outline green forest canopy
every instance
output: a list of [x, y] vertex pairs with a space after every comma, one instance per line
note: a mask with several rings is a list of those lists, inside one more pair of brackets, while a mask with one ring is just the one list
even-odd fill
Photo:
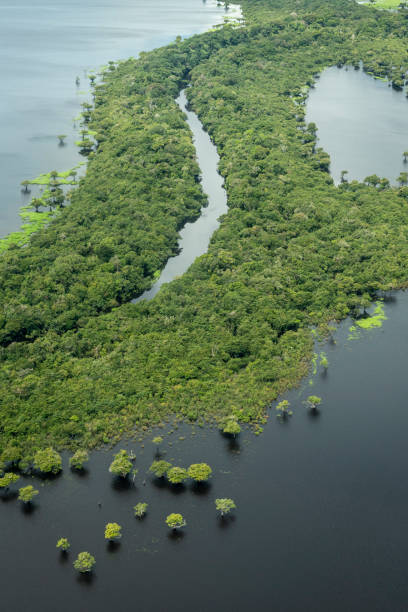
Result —
[[[246, 27], [226, 26], [118, 64], [95, 89], [95, 104], [90, 125], [98, 145], [71, 203], [46, 227], [35, 233], [25, 247], [9, 247], [0, 258], [0, 449], [5, 460], [13, 456], [29, 462], [37, 449], [50, 446], [78, 448], [115, 440], [134, 427], [148, 427], [171, 415], [192, 420], [230, 415], [246, 423], [263, 421], [266, 405], [307, 372], [313, 348], [311, 329], [356, 311], [378, 293], [408, 284], [408, 212], [407, 189], [351, 182], [335, 187], [329, 173], [329, 157], [316, 146], [315, 128], [305, 124], [305, 100], [317, 74], [328, 66], [350, 64], [391, 80], [396, 88], [403, 87], [408, 66], [407, 21], [404, 12], [393, 14], [358, 5], [348, 0], [287, 0], [243, 0]], [[177, 250], [178, 231], [186, 221], [196, 218], [204, 201], [191, 135], [174, 98], [188, 82], [190, 103], [218, 147], [230, 206], [208, 249], [182, 277], [165, 286], [152, 302], [128, 303], [152, 284], [154, 275]]]

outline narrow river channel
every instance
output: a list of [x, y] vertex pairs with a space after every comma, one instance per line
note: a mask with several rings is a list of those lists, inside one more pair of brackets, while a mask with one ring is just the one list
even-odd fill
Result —
[[194, 223], [186, 223], [180, 233], [179, 247], [180, 253], [169, 259], [160, 276], [150, 289], [133, 301], [134, 303], [144, 300], [152, 299], [157, 293], [162, 285], [169, 282], [186, 271], [196, 258], [206, 252], [212, 235], [219, 225], [218, 218], [227, 212], [227, 196], [223, 184], [223, 179], [218, 172], [219, 157], [217, 151], [208, 134], [204, 131], [203, 127], [196, 114], [187, 108], [187, 97], [184, 89], [176, 101], [180, 108], [186, 115], [188, 124], [193, 135], [193, 141], [196, 149], [197, 161], [202, 173], [202, 188], [208, 199], [208, 205], [202, 209], [199, 217]]

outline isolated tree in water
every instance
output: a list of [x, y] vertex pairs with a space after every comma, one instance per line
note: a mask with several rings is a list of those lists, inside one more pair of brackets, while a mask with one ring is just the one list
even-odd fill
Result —
[[189, 466], [188, 473], [189, 477], [198, 482], [203, 482], [207, 481], [210, 477], [212, 473], [212, 469], [208, 464], [204, 463], [198, 464], [193, 464]]
[[105, 527], [105, 539], [109, 540], [110, 541], [114, 541], [118, 540], [122, 537], [121, 532], [121, 527], [119, 524], [115, 523], [108, 523]]
[[316, 412], [322, 401], [323, 400], [319, 397], [314, 395], [309, 395], [306, 401], [306, 405], [310, 408], [311, 411]]
[[30, 183], [30, 181], [29, 180], [25, 180], [21, 182], [21, 185], [25, 188], [22, 191], [27, 194], [30, 193], [28, 186]]
[[222, 517], [223, 516], [231, 511], [231, 510], [236, 508], [235, 502], [232, 499], [228, 498], [217, 498], [219, 499], [215, 499], [215, 504], [217, 511], [219, 511]]
[[28, 485], [28, 486], [20, 488], [19, 490], [19, 494], [18, 499], [24, 503], [27, 504], [31, 502], [35, 496], [39, 494], [39, 491], [35, 489], [32, 485]]
[[94, 557], [90, 553], [85, 551], [78, 554], [77, 558], [73, 564], [75, 569], [81, 573], [91, 572], [96, 562]]
[[139, 502], [139, 503], [135, 505], [133, 509], [134, 509], [135, 516], [138, 518], [143, 518], [147, 512], [148, 504], [144, 502]]
[[89, 455], [87, 451], [79, 449], [74, 454], [70, 459], [69, 461], [70, 467], [71, 467], [77, 470], [82, 470], [84, 467], [84, 463], [86, 463], [89, 459]]
[[166, 517], [166, 524], [171, 528], [175, 530], [184, 527], [186, 524], [186, 522], [181, 514], [177, 513], [172, 513]]
[[115, 456], [108, 470], [115, 475], [124, 478], [131, 472], [132, 468], [132, 463], [126, 450], [121, 449]]
[[277, 415], [279, 419], [280, 417], [283, 421], [284, 420], [290, 416], [294, 413], [290, 410], [289, 411], [290, 402], [287, 400], [281, 400], [276, 407]]
[[65, 552], [69, 550], [70, 546], [69, 540], [67, 538], [63, 537], [64, 538], [60, 538], [57, 542], [56, 547], [62, 551]]

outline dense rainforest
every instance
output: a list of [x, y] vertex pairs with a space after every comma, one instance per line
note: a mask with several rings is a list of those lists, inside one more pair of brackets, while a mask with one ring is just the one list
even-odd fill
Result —
[[[91, 447], [118, 438], [134, 428], [145, 428], [173, 415], [193, 421], [233, 414], [242, 422], [263, 422], [270, 402], [307, 372], [313, 349], [312, 329], [360, 311], [380, 292], [408, 285], [408, 188], [389, 187], [388, 181], [334, 185], [329, 173], [330, 158], [316, 144], [316, 126], [304, 123], [307, 92], [326, 66], [346, 64], [389, 79], [395, 88], [404, 87], [408, 63], [408, 22], [404, 11], [392, 14], [345, 0], [242, 0], [245, 26], [228, 25], [114, 65], [95, 88], [90, 124], [96, 143], [86, 174], [72, 193], [71, 203], [22, 247], [10, 246], [0, 258], [0, 448], [4, 462], [11, 458], [27, 466], [36, 450], [51, 445], [61, 448]], [[196, 218], [204, 201], [191, 135], [175, 99], [180, 89], [188, 85], [188, 99], [218, 148], [230, 207], [204, 256], [199, 257], [185, 275], [164, 286], [152, 302], [129, 303], [150, 286], [170, 255], [176, 253], [178, 231], [186, 221]]]

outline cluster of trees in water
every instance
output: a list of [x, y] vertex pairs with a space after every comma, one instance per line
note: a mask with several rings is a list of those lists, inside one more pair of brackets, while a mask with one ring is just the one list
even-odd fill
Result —
[[[178, 467], [160, 458], [159, 445], [164, 441], [160, 435], [152, 439], [156, 447], [156, 457], [148, 471], [158, 479], [167, 478], [171, 486], [180, 487], [189, 478], [198, 486], [205, 485], [212, 476], [212, 469], [207, 463], [194, 463], [187, 469]], [[36, 452], [34, 459], [33, 468], [36, 474], [50, 476], [59, 474], [62, 469], [62, 458], [58, 452], [50, 447]], [[132, 452], [123, 449], [115, 454], [109, 468], [109, 472], [119, 479], [127, 480], [131, 474], [134, 482], [138, 470], [132, 466], [137, 456]], [[87, 550], [79, 553], [73, 564], [75, 569], [82, 573], [91, 572], [95, 564], [95, 559]], [[72, 470], [79, 471], [84, 470], [89, 458], [87, 450], [79, 449], [70, 457], [69, 464]], [[233, 499], [227, 498], [216, 498], [214, 503], [221, 520], [237, 507]], [[122, 536], [122, 526], [115, 522], [108, 522], [105, 527], [104, 537], [110, 543], [118, 542]], [[19, 480], [19, 475], [8, 470], [0, 478], [0, 489], [5, 495], [9, 495], [10, 487]], [[31, 484], [19, 489], [18, 499], [30, 507], [34, 499], [39, 492]], [[171, 530], [178, 530], [187, 525], [185, 518], [179, 513], [172, 513], [165, 517], [165, 523]], [[147, 515], [148, 503], [140, 501], [133, 508], [134, 516], [141, 520]], [[71, 547], [71, 541], [64, 536], [58, 539], [56, 547], [63, 555], [67, 554]], [[10, 459], [6, 468], [11, 469], [15, 463]], [[97, 506], [101, 507], [103, 503], [99, 502]]]
[[[89, 125], [98, 144], [69, 204], [48, 226], [35, 234], [24, 248], [10, 247], [0, 259], [0, 449], [28, 463], [38, 449], [50, 444], [74, 448], [94, 446], [120, 437], [132, 427], [145, 428], [172, 414], [192, 421], [214, 416], [222, 421], [232, 414], [232, 422], [265, 422], [265, 406], [307, 372], [313, 352], [313, 325], [324, 333], [328, 323], [364, 308], [377, 293], [406, 285], [408, 264], [408, 197], [406, 185], [379, 189], [377, 184], [344, 181], [336, 187], [329, 173], [330, 157], [316, 145], [316, 126], [305, 124], [306, 93], [325, 66], [350, 64], [394, 81], [404, 78], [408, 68], [406, 14], [385, 13], [344, 0], [286, 0], [243, 0], [246, 27], [227, 26], [114, 65], [95, 88], [95, 109], [89, 111]], [[196, 218], [204, 201], [191, 135], [174, 98], [189, 82], [188, 99], [218, 148], [230, 206], [207, 251], [184, 275], [163, 288], [152, 302], [127, 303], [149, 287], [169, 256], [177, 250], [177, 233], [186, 220]]]

